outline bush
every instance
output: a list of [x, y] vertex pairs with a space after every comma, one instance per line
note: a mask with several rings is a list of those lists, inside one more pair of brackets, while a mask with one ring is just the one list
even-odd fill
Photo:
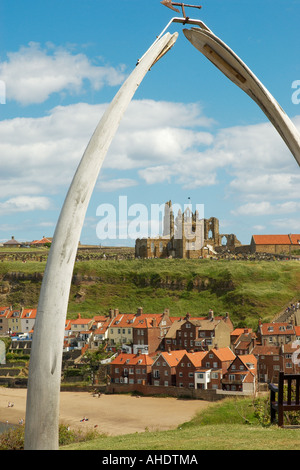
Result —
[[[59, 446], [62, 446], [78, 442], [81, 442], [95, 439], [100, 437], [98, 432], [94, 430], [89, 430], [84, 433], [80, 430], [70, 430], [68, 426], [64, 425], [59, 425]], [[20, 426], [15, 428], [11, 428], [0, 435], [0, 450], [24, 450], [24, 440], [25, 426]]]
[[19, 427], [17, 428], [11, 428], [0, 435], [0, 450], [23, 450], [24, 448], [24, 427]]

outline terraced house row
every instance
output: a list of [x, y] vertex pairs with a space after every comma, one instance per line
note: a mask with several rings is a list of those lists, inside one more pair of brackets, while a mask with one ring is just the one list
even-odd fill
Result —
[[[129, 365], [133, 367], [135, 376], [128, 375], [112, 376], [121, 383], [126, 383], [125, 379], [160, 385], [188, 383], [188, 387], [208, 384], [220, 386], [221, 374], [223, 379], [222, 386], [226, 385], [224, 375], [228, 373], [227, 380], [234, 375], [228, 371], [229, 363], [222, 357], [222, 366], [220, 362], [222, 352], [230, 350], [234, 357], [244, 358], [253, 354], [257, 361], [256, 369], [258, 382], [277, 382], [280, 369], [288, 373], [298, 373], [300, 360], [296, 354], [300, 344], [300, 326], [291, 321], [285, 322], [259, 323], [256, 333], [250, 328], [234, 328], [229, 315], [217, 316], [211, 309], [206, 316], [192, 317], [188, 314], [183, 317], [172, 317], [168, 309], [159, 314], [144, 313], [141, 307], [134, 313], [122, 313], [117, 309], [111, 309], [108, 315], [96, 315], [92, 318], [82, 318], [80, 314], [73, 320], [65, 320], [64, 352], [82, 355], [89, 349], [97, 350], [102, 344], [125, 360], [125, 353], [130, 361]], [[13, 338], [11, 349], [26, 350], [26, 354], [30, 353], [31, 339], [34, 332], [36, 309], [23, 309], [15, 310], [10, 307], [0, 307], [0, 334], [10, 334]], [[177, 358], [185, 350], [185, 361], [190, 356], [189, 366], [168, 374], [158, 366], [157, 359], [160, 355], [165, 355], [164, 363], [169, 364], [172, 358]], [[208, 355], [203, 363], [204, 355], [213, 350], [216, 363], [221, 372], [217, 372], [216, 367], [208, 367]], [[197, 377], [192, 369], [205, 367], [208, 371], [197, 371]], [[132, 363], [143, 360], [144, 367], [138, 367]], [[152, 369], [155, 360], [157, 368]], [[185, 380], [180, 381], [181, 375]], [[185, 374], [192, 374], [188, 378]]]
[[170, 387], [190, 388], [208, 390], [222, 390], [255, 393], [257, 386], [257, 359], [253, 354], [241, 356], [236, 356], [229, 347], [221, 348], [216, 347], [208, 351], [190, 352], [181, 350], [162, 352], [154, 358], [141, 354], [119, 354], [110, 364], [110, 379], [112, 384], [137, 384]]

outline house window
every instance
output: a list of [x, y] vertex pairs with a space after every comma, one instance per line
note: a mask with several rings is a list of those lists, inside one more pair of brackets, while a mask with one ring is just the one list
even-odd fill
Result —
[[235, 375], [233, 374], [229, 374], [229, 380], [234, 381], [235, 379]]
[[164, 386], [168, 386], [169, 385], [168, 381], [165, 381], [164, 384]]
[[183, 377], [183, 373], [181, 372], [179, 372], [179, 377]]
[[212, 372], [212, 376], [211, 374], [212, 379], [218, 379], [218, 375], [220, 375], [216, 372]]

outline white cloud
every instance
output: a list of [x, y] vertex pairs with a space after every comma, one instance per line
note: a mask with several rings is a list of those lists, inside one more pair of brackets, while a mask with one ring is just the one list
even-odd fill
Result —
[[[17, 118], [0, 122], [0, 180], [2, 197], [21, 195], [38, 195], [45, 192], [53, 193], [70, 183], [79, 162], [95, 128], [108, 104], [94, 105], [79, 103], [71, 106], [58, 106], [51, 110], [47, 116], [36, 118]], [[156, 173], [157, 161], [162, 163], [161, 175], [166, 175], [169, 167], [170, 176], [178, 174], [182, 176], [188, 171], [186, 178], [193, 173], [185, 162], [192, 159], [199, 168], [206, 162], [208, 169], [212, 167], [209, 157], [196, 162], [195, 153], [198, 146], [210, 144], [213, 138], [211, 134], [192, 129], [197, 119], [209, 126], [210, 121], [205, 119], [199, 106], [156, 102], [150, 101], [133, 101], [126, 114], [114, 139], [104, 162], [104, 169], [109, 168], [119, 171], [131, 169], [146, 169], [146, 173]], [[136, 184], [133, 179], [122, 178], [120, 173], [109, 182], [102, 181], [102, 188], [118, 188]], [[190, 128], [170, 127], [169, 118], [172, 114], [174, 121]], [[149, 127], [151, 119], [146, 117], [148, 108], [150, 115], [156, 115], [151, 128]], [[147, 127], [143, 129], [141, 125], [142, 119]]]
[[300, 233], [300, 222], [299, 217], [295, 218], [288, 218], [274, 219], [271, 223], [271, 225], [275, 228], [280, 230], [284, 233]]
[[272, 205], [269, 201], [263, 201], [258, 203], [248, 203], [239, 207], [239, 208], [230, 212], [235, 215], [257, 216], [261, 216], [279, 214], [285, 214], [299, 212], [300, 210], [300, 202], [290, 201], [286, 202]]
[[0, 203], [0, 215], [6, 214], [10, 214], [18, 212], [23, 212], [39, 210], [46, 210], [51, 207], [51, 203], [49, 199], [45, 197], [37, 197], [21, 196], [17, 196], [19, 197], [12, 198]]
[[77, 94], [83, 90], [85, 80], [89, 81], [93, 89], [98, 90], [105, 85], [114, 86], [120, 84], [125, 78], [122, 68], [118, 70], [110, 66], [101, 66], [93, 65], [86, 55], [81, 53], [73, 54], [66, 49], [47, 44], [43, 49], [39, 43], [31, 42], [27, 46], [23, 46], [16, 52], [9, 52], [7, 55], [7, 61], [0, 63], [0, 77], [6, 85], [6, 100], [12, 99], [24, 105], [35, 103], [42, 103], [53, 93], [68, 92]]
[[[223, 129], [213, 133], [212, 121], [204, 116], [200, 104], [171, 103], [148, 100], [134, 100], [127, 110], [106, 157], [97, 187], [101, 190], [115, 190], [136, 185], [140, 177], [145, 184], [164, 183], [176, 183], [185, 188], [200, 188], [220, 184], [224, 185], [226, 195], [240, 201], [241, 206], [234, 211], [236, 215], [284, 214], [299, 211], [299, 189], [300, 177], [297, 164], [270, 124]], [[6, 197], [52, 195], [69, 185], [79, 162], [94, 130], [108, 104], [91, 105], [79, 103], [71, 106], [57, 106], [44, 117], [34, 118], [17, 118], [0, 122], [0, 181], [2, 198]], [[125, 170], [135, 170], [136, 180], [132, 172], [129, 178], [123, 177]], [[110, 180], [105, 176], [108, 168], [112, 176]], [[294, 120], [299, 125], [300, 119]]]
[[128, 178], [117, 178], [119, 179], [104, 180], [100, 180], [97, 186], [97, 190], [98, 189], [105, 192], [110, 192], [122, 189], [129, 187], [135, 186], [138, 184], [135, 180]]

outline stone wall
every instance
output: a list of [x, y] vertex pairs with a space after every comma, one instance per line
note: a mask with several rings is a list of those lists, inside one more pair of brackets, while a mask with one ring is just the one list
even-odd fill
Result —
[[187, 397], [197, 399], [201, 399], [207, 401], [215, 401], [223, 399], [226, 394], [222, 395], [222, 391], [210, 390], [195, 389], [174, 387], [156, 386], [152, 385], [132, 384], [111, 384], [106, 386], [106, 393], [130, 393], [135, 392], [147, 396], [160, 395], [164, 395], [177, 398], [183, 397]]

